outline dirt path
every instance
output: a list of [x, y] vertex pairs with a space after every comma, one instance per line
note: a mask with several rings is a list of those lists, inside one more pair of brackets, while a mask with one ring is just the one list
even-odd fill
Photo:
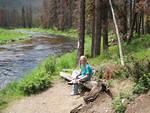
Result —
[[[83, 97], [77, 96], [70, 96], [71, 87], [66, 84], [62, 80], [58, 80], [54, 82], [53, 87], [46, 91], [41, 94], [29, 97], [23, 99], [12, 103], [12, 105], [4, 111], [1, 113], [70, 113], [71, 110], [80, 104], [83, 103]], [[114, 113], [114, 111], [112, 109], [112, 104], [111, 106], [112, 101], [110, 97], [104, 93], [101, 93], [99, 98], [96, 99], [93, 103], [89, 104], [82, 109], [79, 113]], [[132, 88], [132, 83], [131, 81], [127, 79], [128, 80], [119, 80], [115, 81], [115, 82], [111, 88], [112, 92], [115, 96], [120, 95], [118, 94], [122, 91], [128, 92], [127, 91]], [[145, 112], [143, 113], [147, 113], [149, 112]], [[129, 112], [128, 112], [126, 113], [131, 113]], [[140, 111], [139, 113], [141, 113]]]
[[150, 95], [146, 94], [142, 95], [135, 99], [135, 101], [130, 104], [127, 109], [125, 113], [150, 113]]
[[54, 82], [53, 87], [48, 90], [45, 92], [41, 94], [25, 98], [21, 100], [17, 101], [3, 112], [1, 113], [69, 113], [71, 109], [72, 109], [80, 103], [82, 103], [83, 99], [82, 97], [78, 96], [70, 96], [71, 87], [67, 85], [62, 81], [60, 80], [58, 80]]

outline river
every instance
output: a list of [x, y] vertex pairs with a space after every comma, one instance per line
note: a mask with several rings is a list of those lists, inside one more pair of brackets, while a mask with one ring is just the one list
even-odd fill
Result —
[[44, 34], [32, 34], [31, 36], [32, 38], [19, 42], [14, 42], [4, 45], [0, 45], [0, 89], [4, 88], [7, 84], [15, 80], [17, 80], [23, 77], [24, 76], [33, 69], [44, 59], [50, 55], [54, 55], [55, 56], [60, 55], [64, 53], [73, 51], [76, 45], [75, 41], [72, 40], [68, 38], [62, 37], [64, 36], [59, 36]]

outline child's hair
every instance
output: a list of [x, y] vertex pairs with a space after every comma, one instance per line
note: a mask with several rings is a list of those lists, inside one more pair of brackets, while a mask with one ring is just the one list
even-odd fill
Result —
[[81, 65], [80, 61], [81, 63], [81, 59], [82, 60], [86, 62], [88, 65], [87, 57], [85, 56], [81, 56], [79, 60], [79, 65]]
[[87, 58], [85, 56], [81, 56], [80, 59], [80, 61], [83, 60], [87, 62]]

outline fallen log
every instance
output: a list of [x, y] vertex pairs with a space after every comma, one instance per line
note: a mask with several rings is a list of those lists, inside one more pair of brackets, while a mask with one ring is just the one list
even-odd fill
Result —
[[83, 104], [81, 104], [79, 105], [69, 112], [72, 113], [78, 113], [81, 109], [83, 106]]
[[[83, 86], [91, 90], [92, 88], [97, 86], [98, 85], [96, 81], [88, 81], [80, 84], [84, 85]], [[60, 71], [60, 76], [66, 80], [69, 81], [71, 81], [73, 78], [69, 73], [61, 72]]]
[[[98, 95], [96, 94], [102, 91], [105, 92], [112, 98], [112, 94], [110, 90], [109, 89], [108, 85], [105, 81], [101, 80], [100, 79], [97, 83], [97, 81], [91, 81], [93, 80], [82, 83], [81, 84], [85, 87], [91, 90], [88, 95], [89, 96], [84, 97], [85, 102], [87, 102], [88, 98], [92, 97], [93, 99], [97, 97], [96, 95]], [[60, 76], [66, 80], [69, 81], [70, 81], [74, 78], [71, 76], [71, 74], [63, 72], [60, 72]]]
[[[99, 82], [95, 81], [89, 81], [82, 83], [81, 84], [85, 87], [91, 90], [90, 91], [90, 92], [86, 94], [85, 95], [83, 98], [85, 103], [83, 104], [81, 104], [73, 109], [73, 110], [70, 111], [70, 113], [78, 113], [78, 110], [79, 112], [81, 108], [82, 110], [83, 105], [87, 104], [91, 102], [95, 101], [101, 92], [105, 92], [107, 94], [112, 98], [113, 98], [113, 96], [106, 82], [102, 80], [97, 81]], [[60, 76], [66, 80], [69, 81], [70, 81], [74, 78], [69, 74], [64, 72], [60, 72]]]
[[68, 81], [70, 81], [74, 78], [71, 76], [71, 74], [63, 72], [60, 72], [60, 77], [61, 77]]

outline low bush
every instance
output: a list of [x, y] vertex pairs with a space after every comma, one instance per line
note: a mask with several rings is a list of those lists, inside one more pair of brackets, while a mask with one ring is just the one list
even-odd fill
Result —
[[9, 84], [4, 88], [6, 89], [0, 90], [0, 109], [5, 108], [10, 101], [20, 97], [24, 94], [23, 93], [20, 89], [19, 91], [18, 83], [16, 82], [14, 82]]
[[144, 93], [145, 93], [150, 90], [150, 73], [146, 74], [144, 74], [135, 85], [133, 89], [133, 93], [139, 94]]
[[21, 80], [19, 85], [20, 89], [20, 90], [24, 92], [24, 94], [29, 95], [33, 94], [38, 93], [48, 88], [49, 86], [50, 88], [51, 82], [50, 76], [46, 73], [41, 71], [42, 72], [35, 73], [37, 72], [34, 72], [30, 75], [26, 77], [22, 80]]
[[76, 53], [74, 52], [72, 53], [68, 53], [64, 55], [63, 55], [56, 59], [56, 63], [58, 70], [67, 69], [74, 68], [75, 67], [77, 63], [75, 62], [77, 61], [76, 58]]
[[57, 74], [58, 71], [63, 69], [66, 68], [68, 69], [69, 68], [75, 67], [76, 63], [76, 60], [75, 53], [70, 53], [66, 54], [62, 56], [57, 58], [51, 57], [47, 58], [41, 65], [30, 74], [21, 80], [19, 84], [19, 87], [22, 92], [24, 92], [24, 94], [29, 95], [38, 93], [50, 87], [51, 83], [51, 78], [53, 77], [50, 75], [54, 75]]
[[135, 94], [139, 94], [144, 93], [148, 91], [149, 91], [150, 87], [150, 61], [149, 59], [145, 59], [139, 60], [135, 58], [132, 57], [130, 61], [132, 63], [128, 64], [127, 69], [131, 76], [134, 78], [135, 82], [135, 86], [133, 88], [133, 93]]
[[125, 113], [126, 109], [127, 106], [132, 99], [132, 98], [129, 94], [121, 93], [120, 94], [120, 95], [114, 98], [112, 104], [112, 106], [115, 111], [115, 113]]
[[114, 72], [113, 74], [113, 78], [118, 78], [116, 79], [124, 78], [128, 78], [129, 77], [129, 73], [126, 68], [120, 68], [120, 69]]
[[115, 98], [115, 100], [113, 102], [113, 108], [115, 111], [115, 113], [124, 113], [126, 109], [126, 108], [123, 104], [121, 99], [119, 98]]
[[56, 63], [56, 59], [54, 57], [50, 57], [45, 61], [44, 65], [46, 73], [50, 74], [51, 75], [55, 73], [57, 69]]

